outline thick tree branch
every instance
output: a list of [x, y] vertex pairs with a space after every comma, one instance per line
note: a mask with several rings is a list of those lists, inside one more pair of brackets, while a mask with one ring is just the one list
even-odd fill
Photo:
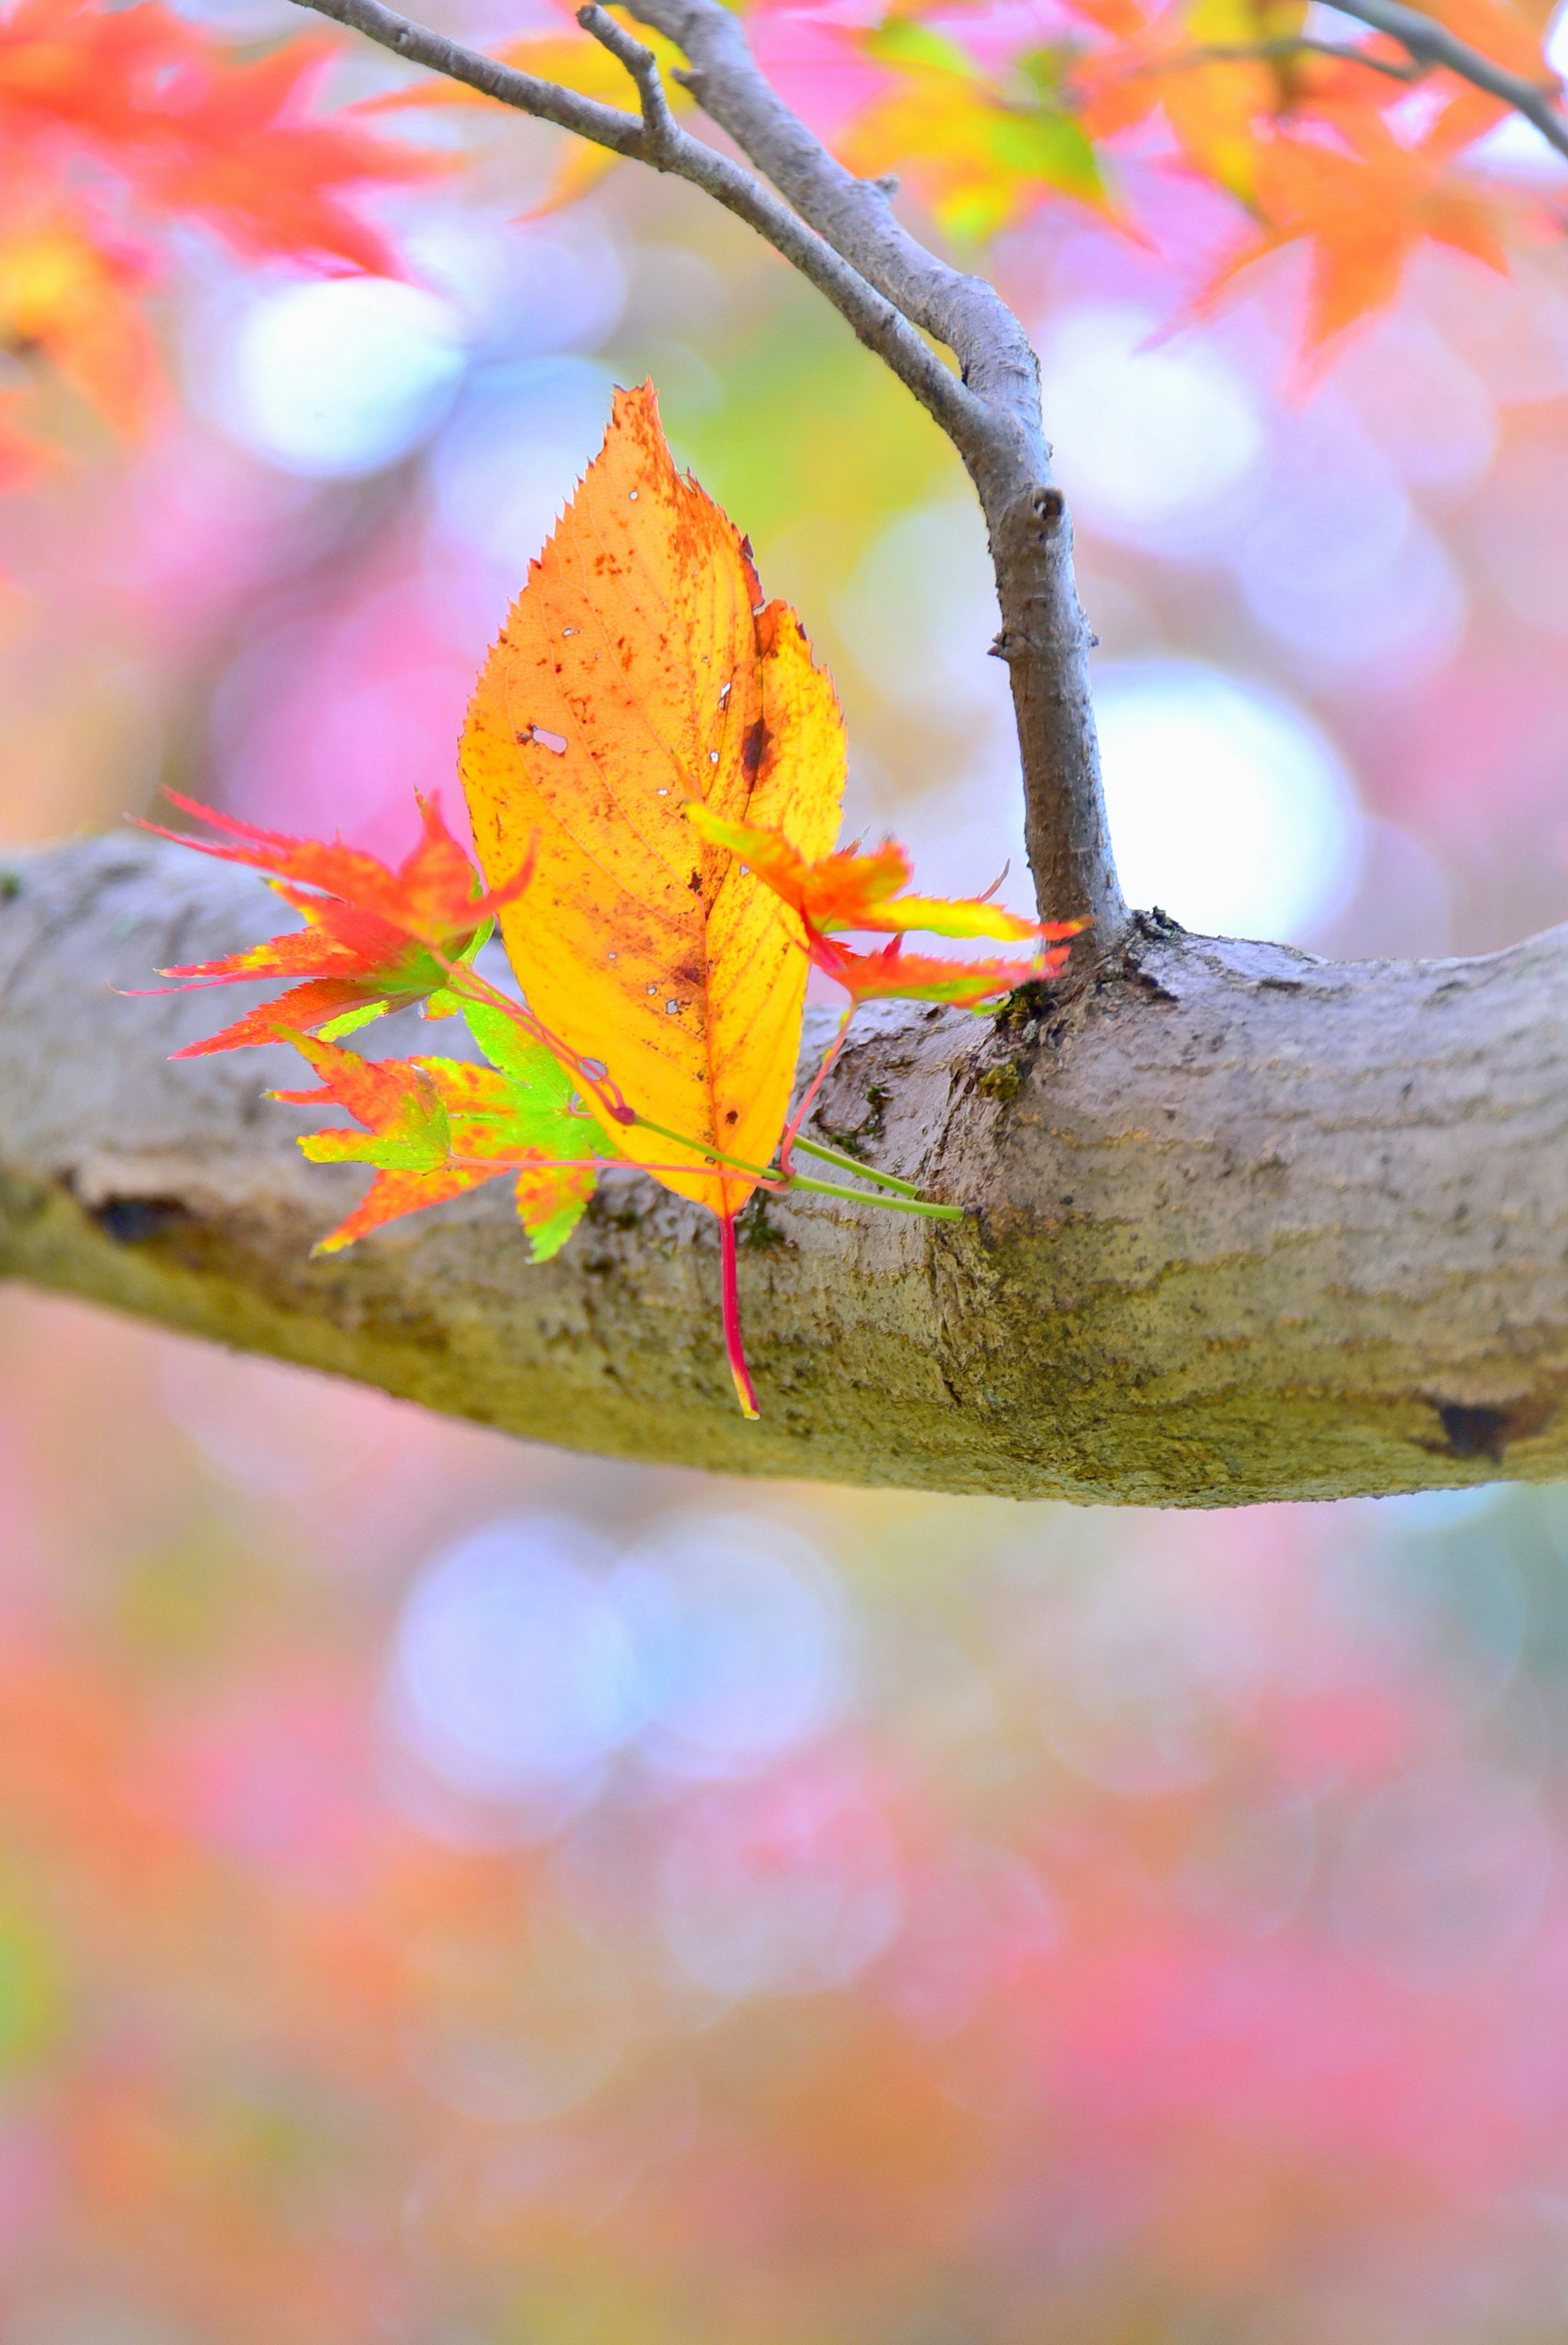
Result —
[[[466, 49], [372, 0], [298, 0], [404, 56], [651, 167], [687, 178], [747, 221], [827, 297], [948, 433], [971, 474], [986, 520], [1003, 623], [993, 648], [1010, 668], [1024, 784], [1025, 835], [1040, 909], [1050, 919], [1088, 918], [1103, 948], [1112, 949], [1125, 919], [1105, 821], [1087, 672], [1088, 631], [1074, 584], [1070, 524], [1061, 491], [1053, 485], [1040, 411], [1038, 362], [1021, 325], [989, 283], [943, 264], [895, 220], [883, 185], [858, 180], [774, 94], [752, 57], [740, 22], [720, 0], [636, 0], [635, 13], [677, 42], [693, 63], [687, 78], [702, 105], [789, 201], [783, 205], [751, 175], [678, 127], [664, 105], [653, 58], [596, 7], [578, 19], [626, 63], [644, 98], [642, 118], [621, 113]], [[915, 330], [927, 330], [955, 351], [963, 379], [956, 380]]]
[[1422, 11], [1397, 0], [1331, 0], [1336, 10], [1398, 40], [1416, 60], [1425, 66], [1443, 67], [1503, 102], [1532, 124], [1558, 152], [1568, 157], [1568, 121], [1547, 89], [1499, 66]]
[[259, 881], [143, 838], [107, 838], [21, 859], [0, 896], [0, 1271], [222, 1341], [349, 1375], [444, 1410], [578, 1448], [776, 1475], [1111, 1502], [1212, 1505], [1568, 1475], [1568, 929], [1481, 960], [1332, 966], [1280, 949], [1191, 939], [1143, 923], [1092, 990], [990, 1020], [890, 1006], [850, 1047], [824, 1091], [819, 1130], [972, 1209], [962, 1226], [928, 1225], [812, 1198], [750, 1208], [742, 1249], [742, 1296], [764, 1419], [749, 1426], [737, 1415], [720, 1348], [713, 1219], [638, 1180], [614, 1176], [562, 1256], [534, 1268], [501, 1183], [316, 1264], [307, 1252], [355, 1193], [354, 1172], [305, 1166], [290, 1141], [311, 1119], [260, 1098], [294, 1061], [255, 1052], [166, 1066], [165, 1053], [211, 1023], [202, 997], [116, 998], [155, 965], [201, 959], [271, 929], [275, 906]]

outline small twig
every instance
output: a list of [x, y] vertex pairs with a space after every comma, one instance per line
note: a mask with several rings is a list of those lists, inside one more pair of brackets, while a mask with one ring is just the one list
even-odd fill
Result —
[[1532, 124], [1555, 150], [1568, 158], [1568, 120], [1545, 88], [1499, 66], [1429, 15], [1400, 0], [1331, 0], [1339, 13], [1354, 18], [1398, 40], [1419, 63], [1446, 69], [1504, 103]]
[[1304, 35], [1225, 45], [1207, 45], [1166, 58], [1143, 60], [1129, 69], [1128, 77], [1192, 68], [1217, 62], [1267, 60], [1308, 52], [1362, 66], [1404, 84], [1418, 80], [1428, 68], [1419, 62], [1406, 66], [1378, 56], [1354, 45], [1337, 44]]
[[626, 32], [604, 8], [592, 1], [576, 11], [577, 23], [623, 65], [636, 82], [639, 94], [645, 134], [642, 158], [655, 168], [662, 168], [677, 153], [680, 131], [667, 100], [657, 58], [651, 49]]

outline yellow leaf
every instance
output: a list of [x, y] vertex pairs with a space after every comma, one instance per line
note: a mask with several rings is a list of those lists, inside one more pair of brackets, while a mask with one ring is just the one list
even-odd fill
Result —
[[104, 249], [66, 213], [42, 204], [28, 217], [0, 228], [0, 340], [39, 347], [76, 391], [94, 403], [117, 431], [131, 436], [143, 425], [158, 392], [160, 378], [157, 349], [134, 298], [138, 275], [131, 265]]
[[530, 574], [482, 674], [464, 732], [461, 767], [481, 860], [488, 870], [512, 869], [537, 836], [536, 872], [527, 895], [499, 916], [508, 954], [533, 1011], [570, 1048], [602, 1061], [635, 1111], [697, 1147], [606, 1121], [625, 1153], [676, 1192], [731, 1215], [756, 1184], [743, 1175], [717, 1175], [704, 1148], [766, 1166], [780, 1138], [798, 1051], [807, 968], [798, 919], [727, 850], [700, 841], [684, 814], [693, 798], [727, 818], [779, 828], [808, 858], [825, 855], [837, 835], [844, 771], [843, 723], [832, 688], [787, 604], [763, 604], [748, 549], [727, 516], [670, 459], [650, 384], [617, 393], [604, 445]]

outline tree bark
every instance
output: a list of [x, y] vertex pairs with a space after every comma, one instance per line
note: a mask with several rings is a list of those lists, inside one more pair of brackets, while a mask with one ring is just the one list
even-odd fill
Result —
[[[562, 1256], [533, 1267], [502, 1183], [317, 1264], [308, 1248], [344, 1211], [361, 1176], [304, 1164], [291, 1142], [312, 1118], [262, 1099], [266, 1083], [299, 1079], [293, 1054], [254, 1052], [168, 1065], [166, 1053], [212, 1026], [219, 1005], [199, 994], [122, 998], [109, 991], [269, 932], [276, 907], [258, 881], [148, 840], [113, 836], [13, 860], [0, 875], [0, 1272], [250, 1350], [348, 1375], [442, 1410], [578, 1449], [776, 1476], [1102, 1502], [1207, 1506], [1568, 1475], [1568, 929], [1479, 960], [1330, 965], [1281, 948], [1193, 938], [1145, 919], [1075, 995], [1014, 1000], [996, 1020], [894, 1004], [867, 1020], [826, 1088], [818, 1130], [971, 1210], [963, 1225], [924, 1223], [813, 1197], [759, 1201], [742, 1226], [742, 1303], [764, 1417], [748, 1426], [736, 1413], [719, 1338], [716, 1224], [640, 1178], [612, 1176]], [[440, 1027], [385, 1047], [442, 1050]]]

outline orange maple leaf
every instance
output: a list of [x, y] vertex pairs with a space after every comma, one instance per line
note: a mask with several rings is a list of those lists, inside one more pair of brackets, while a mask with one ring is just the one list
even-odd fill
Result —
[[344, 193], [374, 183], [404, 184], [450, 169], [449, 158], [384, 140], [347, 119], [310, 119], [309, 103], [335, 55], [331, 41], [298, 41], [249, 64], [214, 64], [200, 102], [183, 124], [184, 137], [170, 140], [139, 165], [136, 176], [142, 197], [171, 214], [205, 220], [246, 259], [286, 257], [338, 262], [372, 274], [397, 273], [391, 246], [344, 203]]
[[1381, 121], [1365, 118], [1356, 126], [1354, 149], [1278, 130], [1260, 144], [1255, 200], [1266, 226], [1227, 258], [1193, 304], [1194, 314], [1203, 315], [1238, 273], [1255, 260], [1294, 241], [1306, 241], [1310, 256], [1305, 353], [1311, 358], [1351, 327], [1396, 299], [1409, 259], [1424, 239], [1451, 246], [1506, 276], [1509, 265], [1500, 229], [1507, 215], [1504, 198], [1481, 192], [1451, 172], [1445, 155], [1401, 145]]
[[968, 961], [903, 951], [903, 937], [895, 935], [882, 950], [859, 953], [825, 936], [814, 939], [809, 952], [813, 964], [848, 993], [852, 1009], [870, 1000], [893, 998], [915, 999], [977, 1010], [1026, 983], [1046, 980], [1060, 973], [1071, 949], [1064, 944], [1026, 960], [982, 959]]
[[858, 930], [888, 933], [919, 930], [955, 937], [982, 936], [1017, 940], [1038, 936], [1054, 938], [1075, 935], [1083, 924], [1048, 925], [1005, 910], [988, 898], [956, 899], [899, 894], [913, 876], [906, 850], [891, 839], [868, 856], [852, 848], [809, 861], [778, 830], [727, 820], [698, 801], [687, 805], [687, 817], [704, 837], [740, 856], [799, 917], [811, 931]]
[[217, 960], [172, 968], [159, 973], [183, 981], [177, 990], [287, 977], [306, 980], [213, 1037], [194, 1042], [174, 1055], [192, 1057], [272, 1041], [280, 1024], [306, 1032], [325, 1027], [340, 1036], [388, 1011], [430, 1001], [447, 989], [454, 968], [472, 959], [501, 904], [513, 902], [530, 884], [529, 861], [500, 889], [485, 895], [473, 863], [449, 834], [436, 805], [420, 801], [423, 837], [396, 871], [360, 849], [271, 834], [168, 792], [175, 804], [231, 835], [237, 845], [203, 841], [147, 824], [141, 826], [220, 859], [244, 864], [269, 873], [278, 894], [306, 919], [306, 927]]
[[28, 146], [42, 156], [112, 163], [147, 203], [161, 211], [202, 218], [247, 257], [289, 255], [383, 273], [394, 268], [389, 247], [343, 201], [345, 192], [372, 182], [414, 180], [448, 167], [442, 157], [383, 140], [351, 121], [309, 119], [307, 105], [335, 50], [331, 40], [295, 41], [256, 61], [236, 61], [223, 47], [153, 0], [115, 10], [72, 0], [22, 0], [0, 23], [0, 130], [13, 152]]
[[288, 1102], [342, 1106], [368, 1131], [328, 1130], [307, 1135], [299, 1143], [311, 1162], [369, 1163], [375, 1169], [371, 1189], [359, 1206], [312, 1250], [318, 1254], [336, 1252], [371, 1231], [416, 1210], [457, 1197], [502, 1175], [514, 1176], [515, 1201], [536, 1261], [548, 1258], [571, 1233], [596, 1185], [604, 1148], [590, 1153], [585, 1141], [597, 1127], [569, 1111], [567, 1080], [541, 1046], [504, 1039], [506, 1070], [442, 1059], [372, 1061], [274, 1023], [272, 1038], [290, 1041], [324, 1080], [319, 1089], [275, 1091], [270, 1096]]
[[[779, 831], [726, 820], [695, 802], [686, 811], [703, 837], [737, 855], [799, 917], [805, 949], [815, 965], [850, 992], [852, 1001], [899, 995], [974, 1007], [1026, 981], [1054, 976], [1067, 960], [1067, 946], [1028, 960], [959, 960], [902, 952], [902, 938], [915, 930], [947, 936], [1058, 942], [1081, 933], [1085, 922], [1045, 923], [1007, 911], [987, 898], [957, 899], [900, 894], [913, 874], [905, 849], [890, 840], [870, 856], [850, 848], [809, 862]], [[836, 942], [836, 931], [890, 933], [893, 941], [879, 953], [860, 954]]]
[[[1279, 59], [1207, 56], [1211, 48], [1243, 47], [1299, 28], [1305, 0], [1198, 0], [1195, 8], [1166, 7], [1119, 14], [1114, 40], [1077, 56], [1069, 78], [1088, 135], [1103, 140], [1138, 127], [1161, 109], [1184, 155], [1200, 171], [1244, 198], [1249, 184], [1253, 124], [1288, 103], [1289, 85]], [[1102, 12], [1080, 1], [1079, 13], [1103, 24]]]
[[66, 381], [92, 403], [117, 431], [129, 435], [141, 428], [158, 395], [161, 374], [157, 350], [136, 300], [148, 275], [146, 265], [61, 195], [44, 186], [18, 190], [14, 174], [9, 200], [0, 199], [0, 340], [16, 350], [41, 350]]

